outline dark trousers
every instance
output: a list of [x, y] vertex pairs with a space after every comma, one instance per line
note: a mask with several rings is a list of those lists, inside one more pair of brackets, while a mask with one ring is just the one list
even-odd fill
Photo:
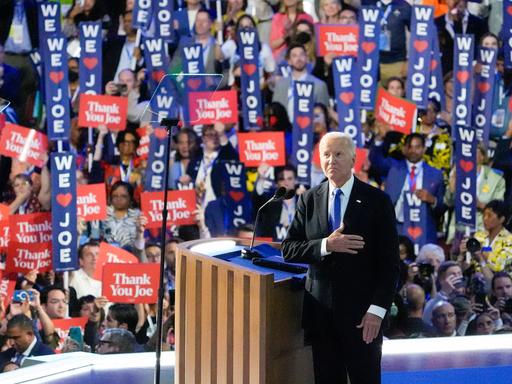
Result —
[[331, 311], [317, 307], [314, 316], [315, 328], [307, 332], [312, 345], [315, 380], [315, 384], [346, 384], [348, 375], [351, 384], [381, 384], [381, 376], [382, 335], [380, 334], [371, 344], [366, 344], [362, 338], [362, 329], [355, 328], [358, 323], [354, 324], [349, 321], [343, 320], [334, 321]]

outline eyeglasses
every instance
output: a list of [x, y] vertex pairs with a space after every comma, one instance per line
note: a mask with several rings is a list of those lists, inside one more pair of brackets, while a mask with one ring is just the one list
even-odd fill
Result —
[[18, 183], [14, 183], [13, 186], [15, 188], [21, 187], [27, 185], [31, 184], [27, 181], [23, 181], [25, 182]]

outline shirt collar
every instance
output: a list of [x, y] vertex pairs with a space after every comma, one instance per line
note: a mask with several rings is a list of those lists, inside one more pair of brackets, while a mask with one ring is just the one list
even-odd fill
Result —
[[407, 160], [406, 161], [408, 171], [410, 171], [412, 166], [414, 165], [416, 167], [416, 171], [418, 171], [422, 170], [423, 166], [423, 160], [420, 161], [416, 163], [413, 163]]
[[[352, 174], [351, 176], [341, 188], [340, 188], [342, 192], [344, 197], [346, 197], [350, 196], [354, 183], [354, 177]], [[336, 186], [334, 185], [329, 181], [329, 196], [332, 196], [335, 192]]]
[[34, 336], [32, 343], [29, 346], [22, 354], [22, 355], [27, 356], [29, 356], [35, 346], [35, 345], [37, 342], [37, 338]]

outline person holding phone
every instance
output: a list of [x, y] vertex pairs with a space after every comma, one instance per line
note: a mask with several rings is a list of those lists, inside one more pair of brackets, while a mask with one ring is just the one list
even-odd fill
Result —
[[449, 301], [450, 299], [458, 294], [465, 294], [465, 285], [461, 268], [455, 261], [446, 261], [441, 264], [438, 270], [437, 279], [437, 283], [440, 288], [436, 295], [432, 299], [427, 302], [423, 315], [423, 321], [432, 326], [433, 316], [433, 311], [437, 306], [439, 302]]

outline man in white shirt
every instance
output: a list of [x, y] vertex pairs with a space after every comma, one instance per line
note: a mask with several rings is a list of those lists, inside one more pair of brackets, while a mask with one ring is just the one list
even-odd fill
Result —
[[101, 296], [102, 283], [94, 278], [99, 252], [99, 243], [92, 241], [82, 245], [78, 251], [80, 269], [74, 272], [70, 280], [69, 285], [75, 289], [78, 298], [88, 295], [92, 295], [96, 297]]

